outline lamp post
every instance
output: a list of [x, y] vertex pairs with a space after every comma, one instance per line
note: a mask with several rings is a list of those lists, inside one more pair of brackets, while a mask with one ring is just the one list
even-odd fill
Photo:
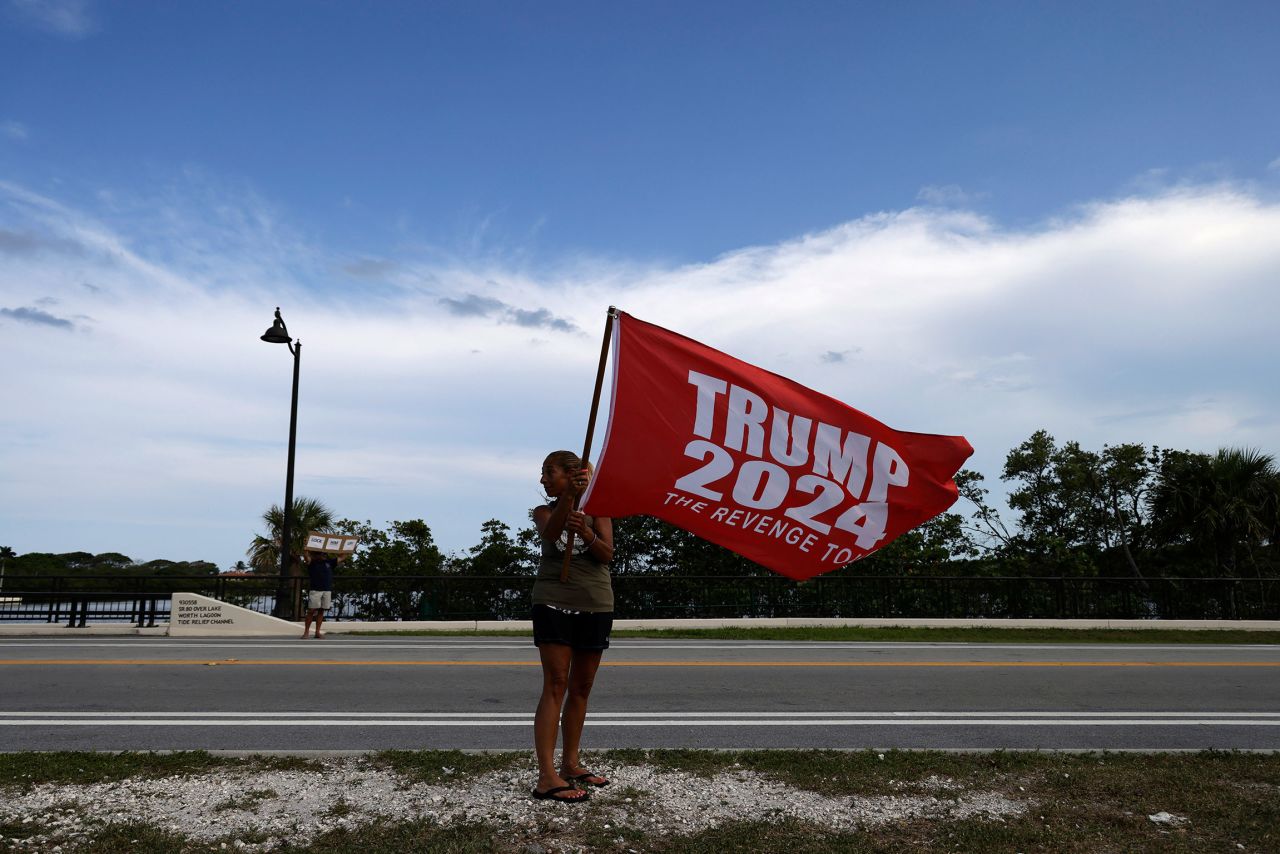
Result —
[[272, 615], [283, 619], [294, 620], [292, 588], [289, 578], [291, 557], [290, 553], [297, 413], [301, 341], [292, 341], [277, 306], [272, 326], [261, 336], [261, 340], [271, 343], [285, 343], [293, 356], [293, 375], [285, 501], [281, 537], [281, 555], [280, 576], [275, 605]]

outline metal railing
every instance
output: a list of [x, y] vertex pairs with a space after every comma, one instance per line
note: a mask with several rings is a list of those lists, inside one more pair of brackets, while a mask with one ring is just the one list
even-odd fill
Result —
[[[776, 575], [747, 577], [618, 575], [613, 578], [616, 615], [627, 618], [774, 617], [1149, 619], [1280, 619], [1280, 579], [1161, 579], [1103, 578], [822, 576], [800, 584]], [[127, 621], [144, 626], [167, 620], [170, 594], [182, 591], [198, 593], [267, 614], [273, 611], [279, 583], [277, 576], [162, 576], [143, 578], [100, 576], [8, 577], [0, 597], [0, 622], [37, 621], [85, 625], [87, 620]], [[484, 620], [528, 619], [533, 577], [453, 576], [338, 577], [330, 620]], [[295, 608], [301, 603], [305, 579], [293, 578], [289, 584]]]
[[19, 596], [0, 594], [0, 623], [20, 622], [27, 623], [65, 624], [69, 628], [84, 627], [90, 622], [126, 623], [139, 627], [154, 627], [167, 621], [172, 594], [32, 591], [23, 593]]
[[796, 584], [780, 577], [688, 578], [623, 577], [614, 580], [618, 613], [634, 618], [722, 616], [789, 617], [1100, 619], [1280, 619], [1280, 580], [1178, 579], [983, 577], [915, 576], [911, 577], [827, 576]]

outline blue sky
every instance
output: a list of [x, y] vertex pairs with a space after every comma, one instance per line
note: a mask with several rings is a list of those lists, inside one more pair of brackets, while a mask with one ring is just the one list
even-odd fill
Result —
[[237, 560], [264, 504], [281, 500], [287, 357], [256, 341], [277, 304], [305, 346], [298, 488], [359, 519], [426, 518], [446, 548], [466, 548], [491, 515], [516, 524], [537, 496], [536, 471], [544, 449], [579, 444], [601, 315], [610, 302], [805, 382], [903, 429], [965, 433], [978, 450], [973, 463], [994, 480], [1005, 451], [1039, 426], [1086, 443], [1141, 441], [1201, 449], [1242, 443], [1280, 451], [1273, 380], [1276, 273], [1280, 272], [1279, 6], [1273, 3], [101, 3], [90, 0], [0, 0], [0, 395], [16, 404], [0, 415], [0, 539], [21, 551], [120, 550], [132, 556]]
[[1280, 8], [1270, 3], [815, 3], [625, 4], [417, 3], [65, 4], [85, 9], [83, 34], [41, 32], [21, 10], [64, 4], [13, 4], [0, 34], [5, 114], [31, 128], [31, 145], [5, 150], [3, 164], [31, 182], [85, 179], [134, 187], [176, 167], [194, 166], [227, 180], [245, 181], [326, 242], [355, 252], [386, 251], [416, 239], [454, 251], [526, 251], [548, 263], [568, 252], [696, 261], [745, 246], [791, 237], [871, 212], [910, 206], [924, 187], [957, 187], [1006, 221], [1033, 221], [1080, 201], [1110, 194], [1152, 168], [1184, 175], [1213, 170], [1254, 178], [1274, 158], [1280, 120], [1274, 97]]

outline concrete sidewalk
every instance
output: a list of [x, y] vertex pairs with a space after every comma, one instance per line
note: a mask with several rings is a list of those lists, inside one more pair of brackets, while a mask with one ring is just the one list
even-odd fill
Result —
[[[612, 627], [617, 630], [832, 627], [871, 628], [946, 628], [1184, 630], [1280, 631], [1280, 621], [1177, 620], [1114, 620], [956, 619], [900, 618], [731, 618], [654, 620], [617, 618]], [[105, 623], [73, 629], [62, 625], [0, 625], [0, 636], [163, 635], [182, 637], [287, 637], [299, 635], [304, 624], [300, 621], [287, 621], [200, 594], [176, 591], [172, 596], [168, 624], [151, 628]], [[480, 620], [452, 621], [343, 621], [326, 619], [323, 630], [329, 634], [429, 631], [463, 634], [482, 631], [532, 632], [531, 620], [496, 621]]]
[[[635, 630], [811, 627], [898, 628], [988, 628], [1015, 629], [1206, 630], [1280, 631], [1280, 621], [1178, 620], [1084, 620], [873, 618], [729, 618], [723, 619], [615, 620], [615, 631]], [[328, 634], [383, 632], [432, 631], [466, 634], [481, 631], [531, 632], [531, 621], [385, 621], [371, 622], [326, 620], [323, 630]], [[167, 636], [171, 634], [168, 625], [147, 628], [105, 623], [79, 628], [68, 628], [62, 625], [0, 625], [0, 637]], [[286, 636], [301, 633], [302, 623], [272, 620], [280, 625], [271, 631], [235, 632], [234, 636]], [[182, 631], [181, 637], [226, 637], [234, 634], [212, 626], [207, 632]]]

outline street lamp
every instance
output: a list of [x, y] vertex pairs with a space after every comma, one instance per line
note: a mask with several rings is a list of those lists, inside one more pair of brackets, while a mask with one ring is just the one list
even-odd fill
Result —
[[277, 306], [272, 326], [261, 336], [261, 340], [271, 343], [283, 343], [287, 345], [294, 358], [285, 502], [281, 538], [281, 557], [280, 576], [273, 616], [285, 619], [293, 619], [293, 600], [289, 574], [291, 557], [290, 552], [297, 413], [301, 340], [294, 342], [290, 337]]

